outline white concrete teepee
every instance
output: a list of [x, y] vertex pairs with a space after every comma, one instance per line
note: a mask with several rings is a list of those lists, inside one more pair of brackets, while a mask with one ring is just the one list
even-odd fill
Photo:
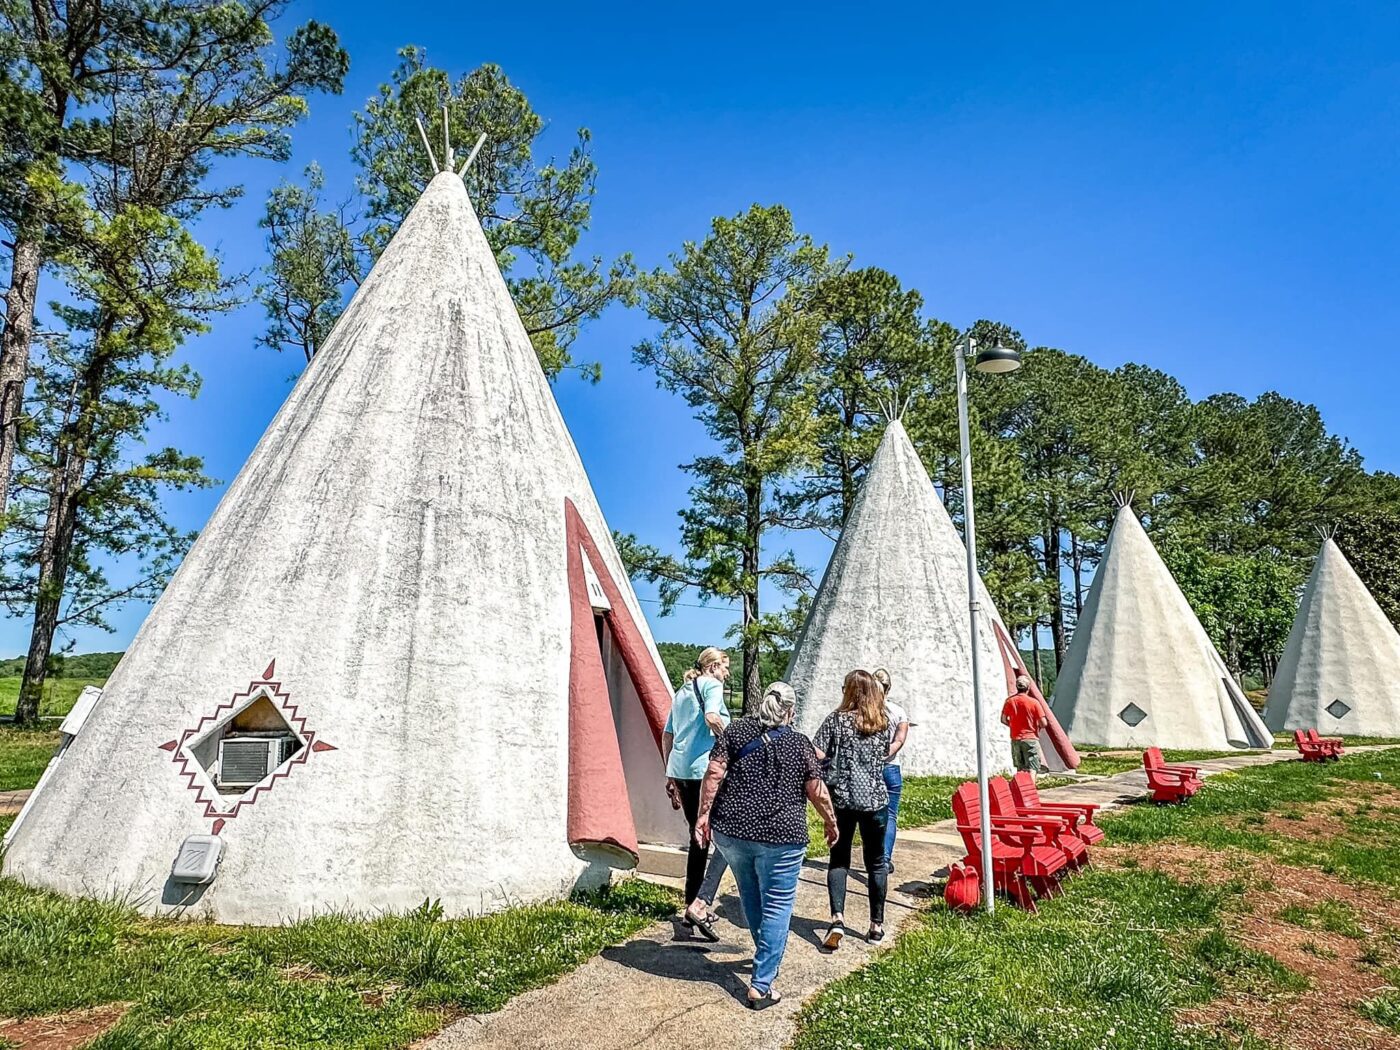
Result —
[[[639, 840], [684, 842], [685, 831], [665, 799], [658, 740], [671, 698], [664, 671], [592, 489], [460, 178], [446, 171], [434, 178], [279, 411], [112, 676], [87, 720], [63, 750], [10, 836], [4, 872], [29, 883], [71, 893], [135, 896], [152, 912], [185, 908], [227, 923], [276, 923], [326, 909], [406, 909], [433, 897], [458, 914], [567, 892], [632, 862]], [[222, 860], [213, 881], [199, 883], [215, 854]]]
[[1055, 687], [1052, 706], [1067, 731], [1077, 740], [1117, 748], [1157, 747], [1212, 750], [1271, 747], [1271, 736], [1233, 679], [1182, 592], [1129, 506], [1120, 508]]
[[1271, 731], [1316, 727], [1324, 735], [1400, 737], [1400, 701], [1389, 684], [1400, 667], [1400, 636], [1334, 541], [1329, 537], [1323, 544], [1301, 598], [1300, 606], [1271, 687], [1265, 718]]
[[[914, 725], [901, 756], [905, 774], [971, 775], [976, 765], [965, 547], [900, 421], [889, 423], [832, 556], [789, 665], [788, 679], [799, 694], [798, 726], [810, 735], [840, 702], [844, 678], [851, 669], [886, 667], [894, 680], [891, 698], [905, 707]], [[1019, 654], [980, 581], [982, 692], [990, 769], [997, 770], [1010, 766], [1009, 735], [1000, 721], [1001, 704], [1014, 688], [1014, 676], [1025, 671]], [[1075, 768], [1079, 758], [1054, 720], [1042, 739], [1044, 758], [1051, 769]]]

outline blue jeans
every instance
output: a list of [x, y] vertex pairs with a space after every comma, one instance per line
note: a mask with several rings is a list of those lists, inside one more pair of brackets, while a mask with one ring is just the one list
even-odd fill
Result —
[[889, 796], [887, 811], [888, 820], [885, 832], [884, 853], [887, 863], [891, 862], [897, 829], [897, 819], [903, 782], [901, 768], [897, 765], [885, 765], [884, 770], [884, 780]]
[[769, 993], [777, 977], [788, 939], [798, 881], [807, 849], [806, 845], [775, 845], [733, 838], [715, 830], [712, 837], [734, 873], [747, 923], [755, 945], [753, 972], [751, 988], [762, 995]]
[[724, 875], [728, 869], [729, 865], [722, 851], [717, 849], [711, 853], [705, 875], [697, 894], [697, 899], [701, 900], [708, 905], [713, 905], [718, 894], [720, 884]]

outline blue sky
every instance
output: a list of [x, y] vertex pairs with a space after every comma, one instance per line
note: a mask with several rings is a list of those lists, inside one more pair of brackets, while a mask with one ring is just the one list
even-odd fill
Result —
[[[264, 251], [256, 222], [268, 187], [316, 159], [335, 192], [349, 189], [350, 116], [392, 69], [396, 47], [415, 42], [455, 75], [485, 61], [499, 62], [552, 124], [545, 145], [563, 155], [579, 125], [591, 128], [601, 179], [586, 251], [658, 265], [686, 239], [703, 237], [709, 219], [759, 202], [788, 204], [800, 228], [861, 264], [883, 266], [923, 293], [931, 313], [961, 326], [985, 316], [1015, 324], [1032, 344], [1062, 347], [1110, 367], [1132, 359], [1175, 373], [1196, 398], [1227, 389], [1251, 396], [1268, 389], [1318, 403], [1329, 425], [1359, 448], [1370, 467], [1400, 471], [1392, 402], [1400, 377], [1400, 6], [1383, 4], [1003, 5], [995, 16], [961, 5], [766, 4], [759, 19], [752, 5], [478, 5], [314, 0], [295, 4], [285, 26], [313, 17], [335, 26], [352, 56], [345, 95], [314, 99], [291, 165], [236, 164], [222, 174], [248, 187], [243, 203], [202, 223], [199, 236], [222, 252], [230, 271], [257, 267]], [[564, 378], [555, 389], [611, 526], [672, 546], [689, 480], [676, 468], [706, 446], [687, 409], [631, 364], [630, 348], [653, 329], [642, 312], [615, 309], [584, 332], [575, 353], [605, 366], [599, 386]], [[206, 381], [197, 402], [176, 404], [155, 439], [204, 456], [211, 475], [231, 480], [289, 389], [299, 361], [254, 345], [264, 320], [252, 307], [226, 316], [184, 352]], [[734, 618], [718, 606], [651, 620], [659, 640], [716, 639]], [[80, 633], [77, 651], [124, 647], [147, 611], [132, 605], [116, 617], [116, 634]], [[204, 524], [222, 489], [171, 499], [175, 518], [190, 529]], [[24, 651], [27, 623], [0, 622], [0, 654]], [[797, 548], [818, 569], [829, 548], [809, 536]]]

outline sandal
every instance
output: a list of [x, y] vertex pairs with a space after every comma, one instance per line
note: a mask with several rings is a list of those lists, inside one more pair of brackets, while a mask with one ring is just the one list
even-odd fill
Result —
[[830, 951], [834, 951], [839, 948], [845, 934], [844, 923], [838, 921], [831, 924], [822, 942], [822, 946]]
[[868, 943], [877, 944], [883, 941], [885, 935], [885, 931], [883, 925], [872, 924], [867, 932], [866, 939]]
[[757, 997], [750, 995], [746, 997], [746, 1003], [748, 1008], [755, 1011], [765, 1009], [776, 1005], [782, 1001], [782, 996], [771, 989], [767, 992]]
[[684, 921], [690, 929], [697, 931], [706, 939], [713, 943], [719, 942], [721, 938], [714, 925], [717, 917], [707, 914], [701, 917], [697, 917], [687, 914]]

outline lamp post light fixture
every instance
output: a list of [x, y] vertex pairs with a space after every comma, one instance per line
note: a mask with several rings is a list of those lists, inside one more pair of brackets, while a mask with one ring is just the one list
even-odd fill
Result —
[[979, 601], [978, 594], [979, 576], [977, 564], [966, 359], [971, 353], [976, 369], [989, 373], [1009, 373], [1018, 369], [1022, 364], [1020, 352], [998, 344], [980, 351], [970, 329], [954, 344], [963, 488], [971, 651], [971, 662], [980, 821], [981, 884], [984, 909], [990, 914], [994, 909], [994, 882], [992, 868], [991, 820], [985, 746], [985, 717], [981, 698]]

